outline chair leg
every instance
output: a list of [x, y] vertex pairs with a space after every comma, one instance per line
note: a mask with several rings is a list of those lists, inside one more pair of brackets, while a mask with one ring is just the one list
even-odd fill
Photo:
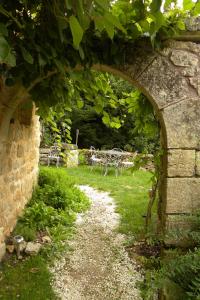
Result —
[[103, 176], [104, 170], [104, 165], [102, 164], [101, 163], [100, 168], [102, 174]]
[[91, 161], [90, 170], [92, 172], [94, 168], [94, 163], [92, 162]]
[[59, 156], [56, 161], [56, 166], [58, 169], [59, 163]]
[[104, 176], [106, 176], [108, 172], [108, 168], [106, 164], [105, 169]]
[[50, 164], [50, 158], [48, 156], [48, 168]]

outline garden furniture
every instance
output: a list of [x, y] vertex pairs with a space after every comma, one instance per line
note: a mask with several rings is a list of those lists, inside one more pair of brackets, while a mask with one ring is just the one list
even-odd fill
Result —
[[93, 166], [98, 165], [102, 166], [103, 162], [103, 159], [98, 157], [98, 152], [100, 152], [96, 150], [95, 147], [91, 146], [90, 148], [90, 152], [91, 156], [90, 159], [90, 163], [92, 167], [93, 170]]
[[55, 161], [56, 159], [56, 167], [60, 166], [59, 165], [60, 159], [60, 148], [56, 145], [52, 146], [51, 145], [50, 150], [48, 156], [48, 167], [51, 163], [51, 161]]

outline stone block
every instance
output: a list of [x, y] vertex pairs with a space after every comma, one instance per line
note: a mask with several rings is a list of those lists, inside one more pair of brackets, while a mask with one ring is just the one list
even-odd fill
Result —
[[195, 162], [196, 166], [196, 175], [199, 176], [200, 176], [200, 151], [196, 151], [196, 164]]
[[187, 51], [191, 53], [196, 53], [198, 56], [200, 52], [200, 45], [197, 43], [190, 42], [188, 41], [187, 43], [183, 41], [172, 40], [172, 39], [170, 40], [166, 40], [164, 43], [166, 48], [163, 49], [170, 49], [167, 51], [171, 51], [173, 49], [183, 50]]
[[1, 243], [0, 246], [0, 261], [1, 261], [6, 251], [6, 247], [5, 243]]
[[194, 176], [195, 172], [195, 150], [189, 150], [175, 149], [171, 150], [168, 150], [168, 166], [167, 171], [168, 177], [190, 177]]
[[40, 148], [40, 154], [44, 154], [48, 155], [48, 154], [50, 150], [49, 148]]
[[17, 157], [23, 157], [24, 153], [24, 147], [22, 145], [18, 145], [17, 150]]
[[181, 213], [189, 213], [194, 212], [199, 209], [200, 209], [200, 178], [167, 178], [166, 181], [166, 192], [167, 198], [166, 196], [167, 201], [166, 206], [166, 213], [168, 214]]
[[195, 88], [199, 96], [200, 96], [200, 80], [199, 76], [197, 76], [189, 78], [189, 81], [192, 87]]
[[42, 153], [40, 153], [40, 159], [45, 158], [47, 159], [48, 158], [48, 154]]
[[[145, 72], [144, 71], [139, 79], [141, 86], [144, 86], [149, 95], [153, 98], [154, 102], [159, 110], [173, 104], [179, 101], [195, 97], [196, 95], [195, 90], [189, 88], [187, 80], [183, 75], [180, 70], [177, 70], [177, 66], [173, 68], [171, 63], [162, 57], [157, 57]], [[154, 76], [151, 75], [154, 74]]]
[[67, 152], [66, 150], [67, 156], [66, 161], [67, 167], [77, 167], [78, 165], [78, 160], [79, 162], [78, 155], [78, 150], [68, 150]]
[[4, 234], [3, 227], [0, 227], [0, 245], [4, 240]]
[[183, 75], [188, 76], [194, 76], [197, 70], [199, 60], [197, 55], [190, 52], [183, 50], [179, 50], [175, 49], [173, 50], [170, 58], [173, 63], [177, 66], [184, 67], [181, 72]]
[[200, 121], [199, 97], [195, 98], [188, 98], [187, 100], [179, 102], [164, 109], [163, 112], [163, 117], [166, 129], [167, 139], [167, 148], [179, 148], [186, 149], [184, 148], [193, 149], [200, 149], [200, 124], [199, 119]]
[[30, 255], [37, 255], [40, 250], [42, 246], [40, 243], [34, 242], [28, 242], [26, 247], [25, 252]]

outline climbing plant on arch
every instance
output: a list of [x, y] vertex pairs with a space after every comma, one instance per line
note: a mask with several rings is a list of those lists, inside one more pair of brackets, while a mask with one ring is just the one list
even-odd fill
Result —
[[177, 29], [185, 29], [183, 18], [190, 13], [194, 15], [199, 13], [199, 3], [195, 4], [191, 1], [185, 1], [184, 10], [170, 9], [172, 2], [171, 0], [165, 2], [165, 14], [161, 12], [161, 1], [156, 0], [148, 1], [137, 0], [133, 1], [120, 0], [116, 1], [104, 0], [79, 0], [75, 1], [69, 0], [64, 1], [56, 0], [43, 1], [15, 0], [2, 0], [0, 6], [0, 72], [3, 85], [15, 88], [15, 93], [20, 89], [22, 94], [29, 93], [40, 107], [44, 109], [57, 103], [66, 103], [70, 87], [65, 81], [66, 69], [72, 69], [79, 64], [88, 67], [97, 63], [118, 64], [124, 60], [124, 49], [130, 46], [134, 47], [134, 41], [142, 38], [149, 39], [152, 45], [160, 42], [160, 34], [171, 35], [175, 33]]

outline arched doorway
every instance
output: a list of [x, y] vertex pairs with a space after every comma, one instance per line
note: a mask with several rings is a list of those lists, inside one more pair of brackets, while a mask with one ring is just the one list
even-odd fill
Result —
[[200, 144], [199, 140], [200, 132], [200, 93], [199, 82], [200, 78], [199, 57], [200, 46], [196, 43], [176, 41], [168, 41], [165, 48], [157, 52], [153, 52], [147, 48], [145, 49], [144, 45], [136, 51], [132, 49], [128, 49], [124, 56], [125, 57], [124, 64], [112, 66], [104, 65], [95, 65], [93, 69], [110, 72], [122, 77], [135, 85], [146, 95], [156, 111], [161, 126], [162, 132], [161, 140], [164, 151], [162, 167], [162, 175], [160, 187], [160, 220], [163, 228], [166, 226], [180, 225], [181, 221], [179, 216], [193, 212], [200, 207]]
[[[173, 224], [176, 220], [177, 216], [194, 211], [200, 207], [200, 144], [199, 140], [200, 132], [200, 125], [199, 121], [200, 113], [200, 72], [199, 61], [200, 45], [196, 43], [177, 41], [170, 41], [165, 44], [165, 48], [159, 51], [152, 51], [151, 47], [143, 44], [133, 48], [124, 48], [122, 62], [111, 66], [102, 64], [94, 66], [94, 69], [110, 72], [130, 81], [136, 86], [148, 97], [156, 111], [162, 128], [162, 144], [165, 151], [163, 160], [162, 179], [160, 191], [161, 191], [160, 219], [162, 224]], [[38, 139], [34, 137], [34, 151], [30, 153], [32, 160], [32, 167], [29, 166], [29, 158], [25, 150], [21, 157], [17, 155], [18, 144], [18, 140], [14, 141], [9, 133], [9, 126], [14, 112], [20, 103], [29, 98], [30, 87], [28, 91], [21, 87], [16, 86], [12, 87], [5, 87], [3, 81], [0, 88], [0, 120], [1, 160], [3, 163], [1, 169], [1, 182], [7, 182], [8, 175], [10, 176], [9, 187], [2, 184], [2, 195], [0, 203], [2, 207], [1, 212], [1, 220], [4, 220], [7, 212], [4, 204], [9, 202], [9, 211], [10, 221], [0, 223], [1, 241], [3, 242], [4, 238], [12, 229], [20, 212], [23, 208], [30, 195], [37, 176], [38, 152]], [[38, 122], [33, 130], [30, 128], [33, 135], [38, 137]], [[8, 156], [7, 147], [14, 146], [12, 157]], [[19, 178], [20, 188], [16, 184], [16, 180], [14, 175], [17, 171]], [[24, 136], [23, 145], [29, 141], [24, 129]], [[19, 202], [13, 201], [20, 192], [20, 197]], [[27, 167], [29, 179], [27, 181], [27, 173], [23, 171]], [[38, 81], [33, 84], [37, 85]]]

